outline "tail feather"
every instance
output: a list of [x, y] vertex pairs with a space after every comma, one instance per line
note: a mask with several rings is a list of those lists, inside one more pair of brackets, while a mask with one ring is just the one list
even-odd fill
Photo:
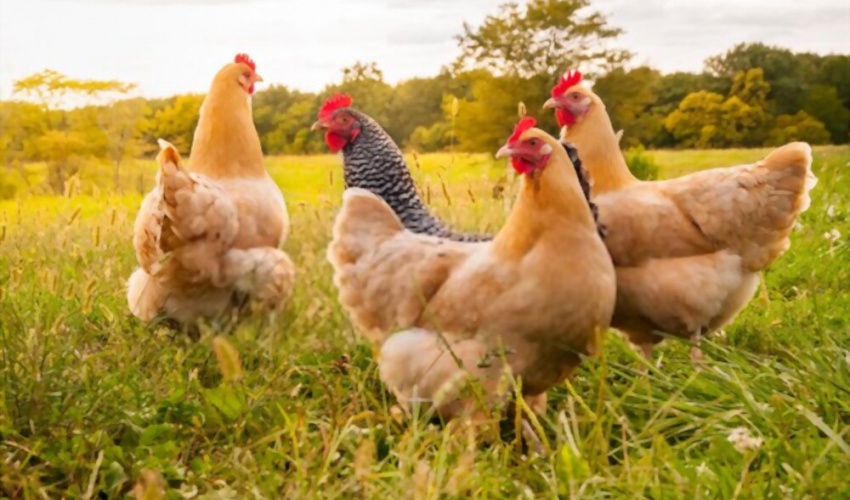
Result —
[[142, 269], [136, 269], [129, 278], [128, 283], [127, 299], [129, 307], [133, 315], [146, 322], [153, 320], [156, 315], [160, 313], [167, 297], [166, 291], [155, 279]]
[[343, 194], [343, 205], [333, 227], [333, 242], [328, 251], [328, 257], [335, 266], [355, 262], [365, 254], [396, 234], [405, 229], [398, 217], [384, 200], [366, 190], [358, 188], [349, 188]]
[[810, 191], [814, 188], [818, 180], [811, 169], [812, 161], [812, 151], [809, 144], [802, 142], [796, 142], [787, 144], [772, 151], [762, 162], [762, 167], [774, 171], [786, 172], [775, 185], [781, 189], [797, 193], [792, 210], [795, 215], [806, 211], [811, 203]]

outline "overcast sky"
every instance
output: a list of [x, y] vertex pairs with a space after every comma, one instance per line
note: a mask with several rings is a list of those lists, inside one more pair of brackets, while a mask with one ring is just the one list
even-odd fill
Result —
[[[162, 96], [191, 91], [205, 92], [214, 73], [237, 52], [247, 52], [256, 60], [259, 73], [269, 82], [315, 91], [341, 78], [340, 69], [358, 60], [377, 61], [390, 83], [414, 76], [431, 76], [458, 54], [453, 36], [461, 31], [463, 21], [477, 24], [504, 0], [0, 0], [0, 98], [9, 97], [13, 80], [48, 67], [74, 77], [135, 81], [145, 96]], [[607, 14], [611, 23], [627, 30], [617, 44], [636, 53], [635, 64], [647, 63], [664, 71], [699, 70], [705, 57], [721, 52], [740, 41], [760, 41], [802, 51], [850, 53], [850, 0], [592, 0], [593, 7]]]

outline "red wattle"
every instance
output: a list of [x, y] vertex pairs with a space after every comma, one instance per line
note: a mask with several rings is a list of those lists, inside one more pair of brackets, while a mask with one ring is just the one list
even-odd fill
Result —
[[574, 114], [567, 110], [563, 108], [557, 108], [555, 111], [556, 119], [560, 127], [566, 126], [570, 126], [576, 123], [576, 118]]
[[346, 145], [347, 141], [344, 137], [328, 130], [325, 134], [325, 141], [331, 152], [335, 153], [339, 151]]
[[517, 173], [521, 175], [531, 173], [534, 169], [534, 165], [526, 161], [516, 157], [511, 158], [511, 163], [514, 169]]

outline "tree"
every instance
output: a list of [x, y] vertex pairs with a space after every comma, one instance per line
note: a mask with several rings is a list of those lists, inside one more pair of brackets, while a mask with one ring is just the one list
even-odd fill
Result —
[[161, 138], [173, 144], [177, 149], [185, 154], [189, 152], [199, 117], [200, 108], [204, 99], [204, 95], [194, 94], [186, 94], [174, 97], [170, 104], [156, 112], [151, 119], [147, 128], [146, 141], [150, 144], [154, 144], [157, 138]]
[[383, 74], [374, 62], [370, 63], [357, 62], [353, 65], [342, 70], [343, 78], [341, 84], [330, 86], [323, 91], [323, 96], [328, 96], [335, 92], [341, 92], [349, 94], [354, 98], [354, 106], [371, 117], [384, 127], [389, 134], [397, 143], [401, 143], [406, 137], [402, 137], [392, 124], [391, 105], [393, 94], [393, 88], [383, 80]]
[[487, 16], [481, 26], [473, 27], [465, 23], [462, 34], [457, 38], [462, 53], [456, 62], [456, 69], [471, 67], [485, 69], [497, 76], [508, 75], [521, 78], [546, 77], [550, 84], [564, 68], [581, 66], [587, 70], [609, 69], [620, 65], [631, 57], [627, 51], [608, 48], [609, 43], [622, 33], [622, 29], [609, 26], [605, 17], [600, 12], [586, 12], [590, 0], [531, 0], [522, 8], [516, 3], [507, 3], [501, 6], [496, 14]]
[[46, 161], [48, 166], [48, 183], [54, 192], [62, 192], [66, 180], [78, 171], [85, 157], [90, 155], [96, 149], [98, 138], [97, 127], [91, 125], [91, 108], [83, 108], [71, 112], [66, 109], [67, 105], [92, 103], [107, 96], [123, 95], [131, 89], [134, 85], [116, 81], [82, 80], [69, 78], [58, 72], [47, 69], [14, 82], [14, 93], [33, 101], [41, 107], [45, 124], [45, 133], [38, 137], [33, 137], [23, 146], [25, 150], [29, 149], [31, 157]]
[[800, 111], [794, 115], [784, 115], [777, 117], [774, 125], [765, 144], [773, 147], [796, 141], [803, 141], [813, 144], [824, 144], [829, 142], [830, 136], [824, 125], [804, 111]]
[[114, 189], [120, 192], [120, 169], [123, 161], [128, 158], [137, 156], [143, 149], [140, 139], [144, 132], [144, 128], [149, 124], [142, 118], [149, 110], [144, 99], [136, 98], [117, 101], [103, 108], [99, 120], [107, 142], [107, 154], [113, 165], [113, 175]]
[[724, 97], [716, 93], [703, 90], [689, 94], [682, 100], [677, 109], [668, 116], [665, 122], [665, 126], [678, 142], [680, 146], [688, 148], [700, 148], [719, 147], [723, 145], [718, 128], [721, 124], [722, 118]]
[[840, 99], [836, 87], [829, 85], [814, 85], [809, 88], [804, 97], [802, 105], [803, 111], [823, 124], [830, 135], [833, 143], [844, 143], [849, 141], [848, 133], [850, 129], [850, 112]]
[[771, 101], [774, 113], [789, 113], [800, 109], [804, 89], [807, 83], [813, 81], [817, 71], [816, 58], [809, 54], [795, 54], [787, 49], [769, 46], [762, 43], [742, 43], [735, 46], [724, 54], [709, 58], [705, 64], [707, 70], [718, 77], [733, 78], [736, 74], [756, 68], [762, 68], [765, 82], [771, 87], [767, 99]]
[[850, 109], [850, 55], [830, 55], [823, 57], [818, 75], [817, 82], [824, 85], [830, 85], [836, 88], [836, 92], [846, 108]]
[[662, 129], [662, 118], [658, 116], [653, 118], [652, 109], [658, 99], [655, 90], [661, 75], [655, 70], [644, 66], [628, 71], [621, 68], [614, 69], [595, 81], [593, 87], [594, 92], [603, 100], [615, 130], [625, 130], [630, 133], [624, 136], [621, 143], [621, 147], [631, 147], [640, 144], [651, 144]]
[[[458, 113], [455, 119], [452, 115], [452, 107], [444, 105], [444, 115], [449, 122], [456, 120], [454, 129], [457, 140], [458, 149], [465, 151], [496, 151], [510, 134], [511, 128], [518, 120], [518, 103], [523, 102], [528, 109], [540, 109], [548, 95], [540, 91], [545, 88], [549, 80], [540, 77], [529, 79], [513, 76], [497, 77], [480, 70], [471, 75], [464, 76], [472, 79], [471, 97], [458, 99]], [[553, 120], [548, 124], [544, 122], [539, 125], [544, 128], [549, 127], [550, 131], [556, 132]]]
[[764, 79], [764, 74], [762, 68], [753, 68], [748, 70], [739, 72], [734, 76], [732, 85], [729, 95], [736, 97], [748, 105], [764, 108], [767, 101], [767, 97], [770, 87]]

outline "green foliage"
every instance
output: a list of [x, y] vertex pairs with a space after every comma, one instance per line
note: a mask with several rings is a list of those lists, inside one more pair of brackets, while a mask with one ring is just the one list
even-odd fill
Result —
[[719, 148], [740, 145], [751, 147], [763, 145], [769, 132], [770, 115], [765, 111], [766, 99], [770, 87], [764, 82], [762, 70], [756, 68], [737, 74], [733, 80], [730, 95], [726, 98], [716, 93], [701, 91], [690, 94], [683, 99], [678, 108], [666, 117], [665, 126], [682, 147]]
[[[723, 54], [707, 59], [704, 72], [662, 74], [649, 67], [623, 68], [629, 53], [612, 48], [622, 30], [609, 25], [604, 15], [592, 10], [590, 0], [533, 0], [523, 3], [506, 3], [476, 26], [467, 24], [458, 38], [461, 53], [457, 61], [433, 77], [416, 78], [390, 85], [375, 62], [357, 62], [343, 70], [340, 80], [313, 94], [274, 84], [253, 94], [254, 121], [265, 154], [303, 155], [327, 152], [322, 134], [309, 131], [321, 103], [335, 91], [352, 94], [355, 107], [375, 118], [399, 145], [424, 152], [445, 150], [490, 153], [501, 145], [517, 119], [517, 106], [521, 101], [544, 129], [557, 134], [552, 114], [539, 111], [559, 73], [568, 68], [581, 68], [605, 104], [615, 130], [623, 130], [622, 147], [683, 148], [757, 147], [790, 138], [808, 138], [814, 143], [824, 143], [823, 128], [833, 143], [850, 143], [850, 55], [822, 56], [758, 44], [739, 44]], [[204, 96], [191, 94], [148, 100], [134, 97], [134, 85], [122, 82], [73, 79], [49, 69], [15, 82], [15, 101], [0, 102], [0, 165], [15, 172], [16, 184], [27, 193], [63, 192], [65, 180], [79, 173], [82, 177], [111, 176], [113, 190], [140, 189], [148, 182], [147, 174], [127, 160], [153, 157], [158, 137], [168, 140], [188, 155]], [[33, 161], [40, 165], [33, 171], [26, 170]]]
[[[850, 343], [850, 215], [847, 147], [818, 147], [814, 163], [819, 182], [787, 253], [764, 273], [764, 286], [731, 326], [703, 343], [707, 365], [700, 371], [689, 362], [687, 342], [669, 340], [660, 346], [648, 374], [635, 351], [615, 332], [608, 332], [599, 357], [585, 360], [572, 379], [550, 391], [548, 409], [539, 419], [542, 454], [521, 446], [514, 421], [505, 422], [502, 434], [480, 427], [433, 425], [425, 408], [405, 415], [380, 381], [371, 347], [357, 336], [339, 304], [324, 255], [339, 200], [339, 159], [332, 156], [269, 158], [271, 174], [282, 181], [294, 228], [285, 249], [301, 269], [293, 301], [282, 315], [205, 325], [197, 342], [161, 324], [142, 325], [127, 313], [124, 282], [136, 263], [129, 239], [140, 195], [51, 197], [0, 203], [0, 491], [7, 498], [128, 498], [136, 491], [167, 489], [167, 498], [848, 498], [847, 471], [850, 467], [846, 389], [850, 384], [847, 348]], [[423, 155], [414, 175], [438, 212], [464, 228], [492, 231], [502, 223], [510, 201], [491, 197], [507, 167], [486, 155]], [[766, 150], [646, 152], [662, 165], [661, 178], [699, 168], [740, 164], [762, 158]], [[738, 451], [728, 439], [738, 427], [763, 440], [757, 449]], [[224, 336], [241, 361], [241, 374], [232, 355], [215, 357], [218, 336]], [[436, 184], [442, 175], [453, 201], [450, 207]]]
[[802, 105], [802, 110], [821, 122], [830, 133], [831, 139], [834, 143], [848, 142], [848, 132], [850, 132], [850, 109], [844, 106], [835, 87], [824, 85], [813, 85], [807, 92]]
[[816, 70], [814, 62], [807, 54], [795, 54], [788, 49], [773, 47], [760, 43], [740, 43], [724, 54], [709, 58], [706, 62], [706, 68], [717, 76], [733, 78], [740, 73], [756, 68], [761, 68], [766, 82], [770, 87], [769, 98], [774, 106], [774, 112], [781, 114], [799, 110], [801, 105], [806, 82], [812, 81]]
[[592, 90], [604, 101], [614, 129], [628, 131], [621, 142], [621, 146], [635, 146], [639, 144], [654, 144], [662, 130], [662, 118], [652, 111], [658, 99], [656, 91], [662, 76], [656, 71], [646, 66], [642, 66], [628, 71], [622, 68], [614, 69], [596, 80]]
[[609, 26], [604, 15], [598, 12], [588, 12], [590, 0], [530, 0], [524, 5], [513, 3], [503, 4], [496, 14], [487, 16], [481, 26], [475, 27], [465, 23], [463, 34], [458, 37], [461, 53], [456, 65], [461, 68], [470, 67], [484, 69], [494, 74], [526, 78], [545, 77], [551, 82], [554, 75], [564, 71], [566, 65], [605, 69], [618, 66], [630, 58], [628, 51], [610, 49], [607, 44], [622, 33], [621, 29]]
[[192, 142], [193, 135], [199, 118], [199, 112], [204, 96], [196, 94], [187, 94], [174, 97], [168, 105], [156, 111], [147, 127], [146, 143], [155, 144], [157, 139], [161, 138], [168, 141], [184, 154], [189, 152]]
[[624, 157], [629, 169], [634, 176], [641, 180], [655, 180], [659, 178], [660, 167], [653, 157], [646, 153], [645, 148], [641, 145], [630, 148], [624, 152]]
[[451, 123], [445, 122], [438, 122], [427, 128], [422, 126], [416, 128], [411, 135], [408, 144], [409, 148], [421, 152], [430, 152], [439, 151], [448, 148], [452, 142], [452, 127]]
[[766, 143], [768, 145], [778, 146], [793, 141], [803, 141], [813, 144], [824, 144], [828, 143], [830, 139], [830, 135], [823, 123], [817, 120], [804, 111], [800, 111], [794, 115], [782, 115], [776, 118]]

